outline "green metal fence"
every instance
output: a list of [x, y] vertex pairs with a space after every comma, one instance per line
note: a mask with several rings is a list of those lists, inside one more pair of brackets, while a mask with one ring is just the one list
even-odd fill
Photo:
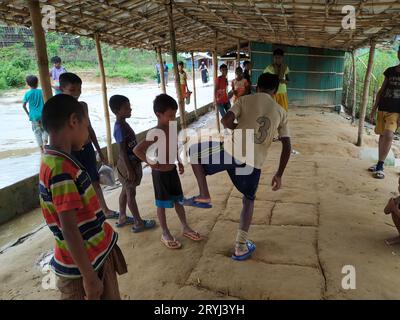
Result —
[[256, 42], [250, 42], [250, 53], [253, 66], [252, 79], [252, 83], [256, 84], [258, 77], [262, 73], [266, 66], [272, 63], [272, 52], [277, 48], [281, 48], [285, 53], [285, 62], [288, 66], [290, 70], [288, 89], [289, 104], [294, 105], [304, 106], [317, 105], [336, 105], [341, 103], [343, 87], [343, 83], [344, 61], [345, 51], [318, 48], [304, 47], [297, 47], [278, 45]]

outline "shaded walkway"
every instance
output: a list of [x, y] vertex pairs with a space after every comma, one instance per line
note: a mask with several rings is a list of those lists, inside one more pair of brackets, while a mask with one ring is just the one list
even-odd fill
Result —
[[[187, 208], [189, 222], [207, 238], [198, 244], [180, 236], [178, 219], [172, 210], [168, 211], [168, 219], [171, 230], [183, 242], [183, 249], [179, 251], [167, 250], [160, 242], [160, 229], [139, 234], [132, 234], [128, 228], [121, 229], [119, 243], [127, 259], [129, 274], [120, 277], [120, 288], [124, 299], [212, 299], [229, 298], [252, 299], [308, 299], [375, 298], [379, 299], [398, 298], [400, 291], [400, 281], [398, 273], [400, 258], [400, 247], [388, 248], [382, 240], [395, 234], [395, 230], [389, 217], [383, 215], [383, 208], [387, 200], [397, 188], [398, 173], [392, 168], [387, 168], [387, 178], [383, 181], [372, 179], [366, 169], [371, 163], [358, 159], [359, 149], [354, 146], [357, 128], [351, 126], [347, 120], [335, 114], [315, 109], [303, 109], [293, 108], [290, 112], [290, 123], [293, 139], [293, 147], [300, 153], [292, 156], [283, 180], [283, 190], [272, 192], [270, 186], [272, 175], [277, 168], [280, 151], [280, 143], [274, 143], [265, 166], [256, 201], [253, 225], [250, 230], [250, 238], [256, 242], [257, 249], [252, 259], [242, 263], [233, 261], [229, 257], [238, 224], [241, 202], [240, 195], [232, 186], [226, 173], [219, 174], [208, 179], [215, 207], [210, 210]], [[42, 275], [35, 261], [52, 247], [52, 239], [47, 229], [43, 229], [22, 244], [0, 255], [0, 299], [57, 298], [57, 291], [46, 291], [41, 288]], [[151, 179], [147, 173], [138, 192], [138, 203], [144, 217], [156, 217]], [[341, 286], [343, 265], [354, 265], [356, 272], [356, 290], [344, 290]], [[192, 171], [187, 167], [182, 182], [185, 193], [191, 195], [198, 191]], [[115, 190], [108, 199], [112, 208], [117, 208], [119, 190]], [[366, 145], [376, 146], [376, 136], [366, 136]], [[215, 125], [211, 118], [208, 125]]]

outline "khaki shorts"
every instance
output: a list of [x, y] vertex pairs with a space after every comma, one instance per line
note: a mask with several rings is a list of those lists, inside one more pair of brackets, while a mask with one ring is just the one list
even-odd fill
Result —
[[[116, 244], [97, 273], [103, 285], [103, 292], [100, 299], [103, 300], [121, 300], [116, 273], [117, 274], [121, 275], [127, 272], [127, 266], [123, 255], [119, 247]], [[57, 280], [56, 284], [61, 294], [61, 300], [85, 300], [85, 293], [82, 278], [76, 279], [70, 279], [57, 276]]]
[[388, 130], [394, 133], [397, 130], [398, 126], [398, 121], [400, 117], [400, 113], [391, 113], [383, 111], [378, 111], [377, 122], [375, 128], [375, 133], [379, 135], [383, 135], [385, 130]]
[[142, 175], [143, 175], [141, 162], [133, 161], [131, 161], [131, 165], [134, 171], [135, 176], [133, 180], [129, 181], [127, 178], [127, 169], [124, 163], [121, 159], [119, 159], [117, 165], [118, 178], [124, 188], [129, 190], [135, 194], [136, 194], [136, 187], [141, 184]]

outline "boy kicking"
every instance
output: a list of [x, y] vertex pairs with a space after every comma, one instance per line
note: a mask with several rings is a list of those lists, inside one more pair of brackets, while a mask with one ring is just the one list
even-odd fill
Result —
[[[181, 203], [183, 199], [183, 193], [175, 162], [178, 161], [179, 173], [183, 174], [184, 168], [178, 157], [177, 150], [173, 153], [172, 158], [170, 158], [170, 148], [176, 147], [178, 143], [176, 136], [170, 139], [175, 134], [169, 131], [169, 125], [170, 121], [175, 121], [176, 114], [178, 106], [175, 100], [171, 97], [165, 94], [161, 94], [156, 97], [153, 104], [154, 113], [156, 114], [158, 122], [155, 130], [160, 130], [156, 140], [152, 141], [144, 141], [140, 143], [135, 147], [134, 152], [141, 160], [149, 164], [152, 169], [152, 176], [155, 195], [155, 202], [157, 209], [157, 213], [162, 230], [161, 242], [167, 247], [171, 249], [177, 249], [181, 248], [182, 244], [172, 236], [167, 226], [165, 209], [174, 207], [182, 226], [184, 236], [194, 241], [201, 241], [202, 239], [199, 233], [190, 228], [186, 220], [185, 210]], [[160, 135], [165, 137], [166, 142], [161, 145], [157, 151], [157, 162], [150, 161], [146, 154], [150, 146], [160, 139]]]
[[[254, 130], [252, 136], [254, 141], [237, 140], [231, 139], [225, 140], [225, 144], [209, 141], [191, 146], [189, 151], [193, 170], [199, 186], [200, 194], [189, 199], [185, 199], [184, 204], [203, 208], [211, 208], [211, 201], [206, 176], [225, 171], [229, 174], [231, 180], [235, 186], [243, 195], [243, 205], [240, 218], [240, 223], [236, 238], [235, 251], [231, 258], [235, 260], [244, 260], [250, 257], [255, 249], [255, 244], [248, 239], [248, 232], [252, 219], [255, 199], [262, 167], [275, 134], [278, 130], [280, 140], [283, 146], [278, 170], [272, 180], [272, 190], [276, 191], [281, 188], [281, 180], [291, 153], [291, 146], [287, 124], [287, 113], [274, 101], [273, 96], [276, 92], [279, 85], [279, 79], [276, 75], [268, 74], [262, 74], [257, 81], [257, 94], [240, 97], [234, 105], [221, 120], [222, 124], [233, 131], [233, 138], [237, 137], [238, 130], [242, 130], [242, 137], [246, 138], [245, 130]], [[246, 149], [246, 143], [254, 143], [254, 153], [243, 156], [241, 151]]]
[[[133, 225], [132, 232], [136, 233], [150, 229], [155, 227], [155, 220], [143, 220], [140, 216], [136, 200], [136, 188], [140, 185], [142, 177], [142, 167], [141, 160], [134, 155], [133, 148], [137, 145], [136, 134], [126, 121], [126, 119], [131, 117], [132, 109], [128, 98], [121, 95], [115, 95], [110, 98], [109, 102], [110, 108], [116, 117], [114, 129], [114, 137], [119, 147], [119, 157], [117, 165], [118, 176], [122, 186], [122, 188], [119, 199], [120, 218], [117, 227], [121, 227], [125, 225]], [[126, 214], [127, 204], [133, 216], [129, 218]]]
[[[96, 153], [93, 147], [93, 143], [98, 153], [103, 164], [107, 163], [99, 145], [95, 132], [90, 123], [89, 113], [87, 104], [82, 101], [80, 103], [82, 104], [89, 120], [89, 137], [82, 149], [73, 151], [73, 155], [86, 169], [90, 177], [92, 184], [100, 203], [106, 218], [118, 218], [119, 216], [118, 212], [109, 209], [105, 200], [102, 189], [100, 185], [100, 179], [97, 167]], [[74, 73], [68, 73], [60, 74], [59, 81], [60, 89], [62, 93], [67, 94], [78, 100], [81, 94], [82, 79]]]
[[61, 299], [81, 300], [86, 299], [120, 299], [116, 273], [120, 274], [127, 273], [127, 267], [123, 256], [117, 244], [118, 235], [106, 221], [86, 170], [80, 163], [76, 162], [71, 154], [73, 150], [80, 150], [88, 138], [89, 120], [82, 104], [69, 95], [60, 94], [48, 100], [44, 106], [42, 118], [44, 128], [49, 133], [51, 145], [45, 147], [45, 151], [42, 157], [39, 178], [40, 203], [45, 220], [55, 238], [54, 256], [51, 260], [50, 264], [57, 276], [57, 286], [61, 293]]

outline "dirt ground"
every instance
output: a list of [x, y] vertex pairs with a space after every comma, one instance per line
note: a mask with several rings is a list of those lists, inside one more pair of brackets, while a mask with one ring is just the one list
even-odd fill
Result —
[[[160, 228], [139, 234], [132, 234], [128, 226], [119, 231], [119, 244], [127, 260], [129, 273], [118, 278], [123, 299], [398, 299], [400, 292], [399, 264], [400, 260], [400, 247], [387, 247], [383, 240], [397, 234], [390, 217], [382, 213], [388, 198], [396, 194], [398, 174], [395, 168], [386, 168], [386, 180], [374, 180], [366, 170], [372, 163], [359, 159], [359, 149], [354, 145], [358, 131], [345, 118], [321, 109], [293, 108], [289, 110], [293, 148], [300, 153], [292, 156], [283, 179], [283, 188], [277, 192], [271, 192], [270, 182], [273, 173], [277, 168], [281, 144], [274, 143], [268, 156], [257, 195], [253, 224], [250, 230], [250, 237], [258, 247], [250, 261], [234, 262], [230, 256], [238, 224], [241, 202], [240, 195], [232, 186], [227, 174], [223, 173], [208, 178], [214, 205], [213, 209], [186, 208], [189, 223], [205, 237], [204, 241], [195, 243], [181, 236], [176, 215], [171, 209], [168, 213], [168, 221], [172, 231], [183, 244], [182, 250], [170, 251], [160, 243]], [[52, 248], [53, 240], [48, 228], [44, 228], [21, 244], [0, 254], [0, 299], [58, 299], [58, 291], [42, 289], [42, 281], [44, 275], [37, 263]], [[138, 192], [138, 202], [143, 218], [156, 218], [151, 177], [146, 174]], [[348, 265], [354, 266], [356, 289], [342, 289], [342, 268]], [[192, 195], [197, 191], [195, 180], [190, 168], [187, 166], [182, 182], [185, 194]], [[110, 207], [117, 209], [119, 188], [108, 196]], [[377, 138], [373, 133], [365, 136], [365, 145], [371, 147], [377, 146]]]

